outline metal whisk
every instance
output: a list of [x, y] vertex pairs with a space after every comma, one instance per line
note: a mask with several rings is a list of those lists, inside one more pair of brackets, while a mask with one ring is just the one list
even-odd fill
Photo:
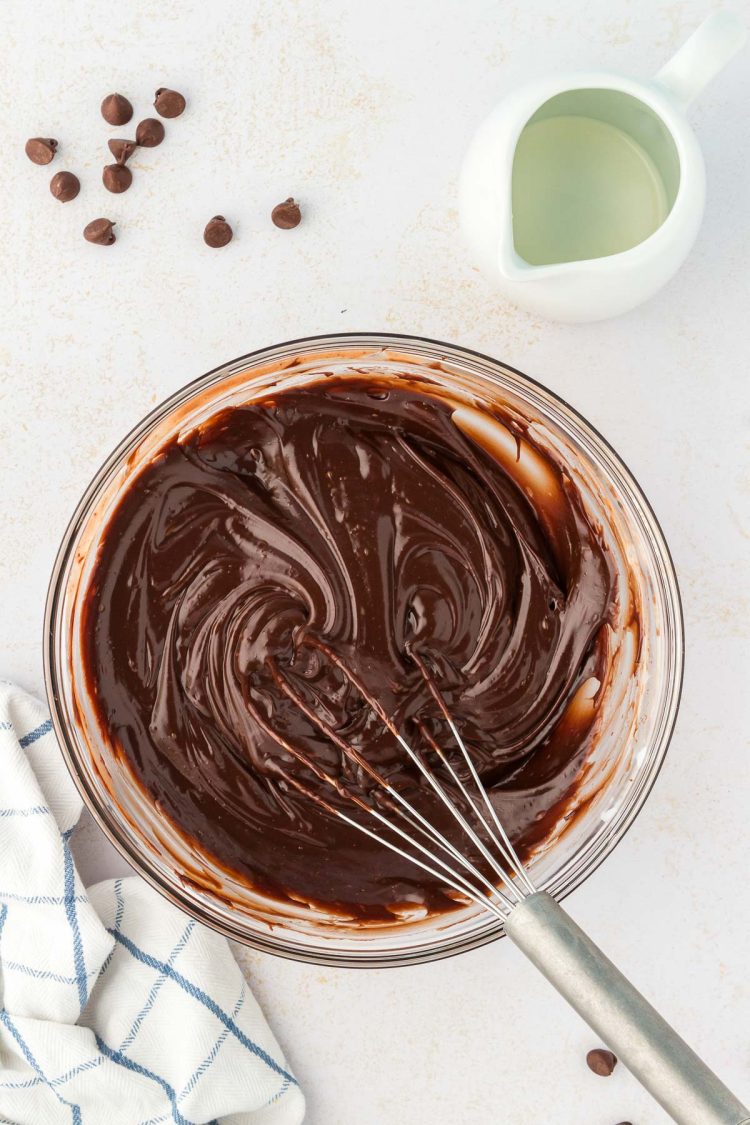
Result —
[[411, 746], [382, 707], [333, 650], [319, 640], [306, 640], [330, 660], [378, 717], [451, 814], [496, 879], [492, 879], [463, 853], [300, 695], [272, 658], [267, 663], [278, 688], [374, 785], [368, 801], [340, 778], [335, 777], [277, 732], [248, 700], [255, 718], [274, 739], [301, 764], [372, 819], [372, 828], [338, 808], [286, 771], [280, 770], [282, 781], [345, 822], [426, 871], [464, 897], [488, 910], [503, 923], [505, 932], [674, 1119], [682, 1125], [750, 1125], [750, 1113], [546, 891], [537, 890], [506, 833], [443, 698], [418, 653], [410, 653], [450, 731], [468, 773], [464, 782], [448, 757], [423, 728], [421, 732], [485, 834], [484, 841], [420, 752]]

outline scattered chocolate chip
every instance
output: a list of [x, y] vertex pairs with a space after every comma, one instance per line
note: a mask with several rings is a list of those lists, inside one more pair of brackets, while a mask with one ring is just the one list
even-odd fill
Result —
[[181, 115], [184, 111], [186, 107], [186, 101], [183, 95], [176, 91], [165, 88], [158, 88], [155, 94], [154, 106], [156, 110], [162, 117], [169, 118], [175, 118]]
[[163, 124], [156, 119], [150, 118], [141, 121], [138, 125], [136, 131], [136, 142], [139, 146], [146, 147], [156, 147], [163, 141], [165, 134], [165, 130]]
[[208, 223], [205, 228], [203, 237], [207, 245], [213, 248], [217, 248], [225, 246], [232, 240], [233, 232], [231, 227], [222, 215], [215, 215]]
[[73, 173], [66, 171], [60, 171], [53, 176], [50, 182], [50, 191], [55, 198], [62, 202], [67, 202], [76, 198], [80, 190], [80, 181]]
[[103, 167], [102, 180], [105, 187], [108, 191], [118, 194], [124, 192], [129, 188], [132, 182], [132, 173], [130, 169], [123, 164], [117, 163]]
[[628, 1121], [625, 1121], [618, 1123], [618, 1125], [632, 1125], [632, 1123]]
[[271, 216], [273, 222], [279, 229], [291, 229], [297, 226], [301, 220], [301, 211], [299, 206], [291, 196], [290, 198], [275, 206], [272, 211]]
[[110, 151], [118, 164], [125, 165], [138, 147], [135, 141], [113, 138], [108, 141], [108, 146]]
[[58, 146], [57, 140], [50, 138], [31, 138], [26, 142], [25, 151], [28, 158], [34, 163], [38, 165], [47, 165], [53, 160]]
[[105, 120], [111, 125], [123, 125], [129, 122], [133, 115], [133, 107], [127, 98], [120, 94], [114, 93], [105, 97], [101, 104], [101, 113]]
[[607, 1077], [612, 1074], [617, 1064], [617, 1058], [613, 1053], [605, 1049], [598, 1048], [589, 1051], [586, 1057], [587, 1064], [594, 1073], [600, 1076]]
[[85, 228], [83, 233], [86, 240], [99, 245], [110, 245], [115, 242], [116, 238], [113, 230], [114, 224], [110, 220], [103, 218], [98, 218], [89, 223]]

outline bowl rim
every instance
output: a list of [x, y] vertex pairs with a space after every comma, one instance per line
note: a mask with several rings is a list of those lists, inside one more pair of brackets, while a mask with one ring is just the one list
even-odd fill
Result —
[[63, 620], [60, 613], [66, 591], [62, 582], [79, 527], [103, 481], [136, 436], [148, 431], [149, 427], [219, 373], [295, 347], [306, 346], [311, 350], [322, 344], [358, 346], [414, 345], [443, 350], [460, 361], [461, 356], [505, 369], [523, 383], [547, 396], [564, 409], [582, 430], [594, 436], [634, 490], [655, 531], [664, 563], [674, 617], [675, 662], [666, 724], [660, 736], [661, 750], [638, 790], [637, 795], [613, 834], [554, 897], [564, 900], [597, 870], [628, 832], [646, 802], [660, 774], [673, 737], [684, 688], [685, 628], [683, 605], [674, 560], [660, 522], [640, 483], [616, 450], [600, 431], [561, 395], [533, 377], [484, 352], [434, 338], [406, 333], [371, 331], [347, 331], [304, 336], [261, 347], [224, 362], [180, 386], [144, 415], [122, 438], [101, 463], [85, 489], [66, 526], [54, 562], [46, 596], [43, 630], [43, 656], [45, 688], [53, 726], [65, 764], [87, 809], [108, 840], [138, 875], [173, 905], [201, 923], [244, 946], [291, 960], [332, 967], [368, 968], [403, 967], [445, 959], [482, 946], [504, 936], [504, 925], [494, 918], [480, 931], [430, 948], [367, 953], [361, 951], [335, 952], [287, 944], [283, 938], [269, 939], [259, 934], [246, 934], [179, 893], [175, 886], [163, 880], [125, 835], [115, 815], [103, 808], [79, 767], [59, 698], [60, 671], [56, 651], [57, 634]]

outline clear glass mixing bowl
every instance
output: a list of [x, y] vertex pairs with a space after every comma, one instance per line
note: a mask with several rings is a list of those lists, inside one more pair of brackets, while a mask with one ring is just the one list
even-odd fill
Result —
[[533, 421], [535, 442], [551, 443], [578, 485], [630, 577], [631, 593], [638, 603], [642, 632], [639, 644], [623, 645], [622, 666], [600, 710], [600, 733], [586, 766], [574, 817], [560, 823], [529, 864], [536, 886], [562, 898], [589, 876], [623, 836], [641, 808], [664, 759], [678, 709], [683, 665], [683, 631], [679, 594], [672, 561], [657, 520], [633, 477], [603, 438], [569, 406], [544, 387], [494, 359], [450, 344], [405, 336], [363, 333], [305, 338], [258, 351], [217, 368], [177, 392], [142, 421], [111, 454], [85, 492], [68, 527], [54, 567], [46, 606], [45, 673], [53, 721], [66, 760], [85, 802], [102, 829], [137, 871], [177, 906], [231, 938], [276, 954], [329, 965], [382, 966], [426, 961], [473, 948], [502, 935], [502, 927], [491, 914], [472, 904], [451, 914], [358, 929], [302, 903], [287, 908], [263, 898], [195, 849], [159, 811], [109, 744], [85, 691], [80, 642], [82, 598], [112, 507], [138, 470], [166, 440], [201, 423], [217, 410], [241, 403], [279, 384], [309, 379], [314, 372], [405, 372], [439, 386], [445, 384], [471, 402], [502, 399]]

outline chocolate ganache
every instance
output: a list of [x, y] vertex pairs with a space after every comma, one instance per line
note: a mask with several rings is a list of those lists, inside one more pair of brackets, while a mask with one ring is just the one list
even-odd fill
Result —
[[188, 839], [246, 882], [280, 902], [303, 900], [367, 923], [456, 908], [456, 895], [433, 877], [332, 815], [335, 808], [374, 827], [350, 795], [373, 804], [383, 797], [372, 777], [336, 744], [345, 741], [462, 849], [467, 839], [362, 695], [373, 696], [414, 748], [424, 753], [460, 806], [465, 804], [430, 746], [443, 746], [460, 775], [465, 772], [429, 685], [437, 685], [511, 838], [524, 856], [541, 843], [570, 806], [594, 735], [597, 695], [606, 681], [617, 596], [614, 562], [573, 481], [525, 427], [498, 406], [493, 419], [417, 384], [371, 375], [330, 375], [218, 413], [197, 429], [164, 445], [126, 488], [111, 517], [88, 585], [83, 632], [87, 684], [102, 727], [157, 806]]

